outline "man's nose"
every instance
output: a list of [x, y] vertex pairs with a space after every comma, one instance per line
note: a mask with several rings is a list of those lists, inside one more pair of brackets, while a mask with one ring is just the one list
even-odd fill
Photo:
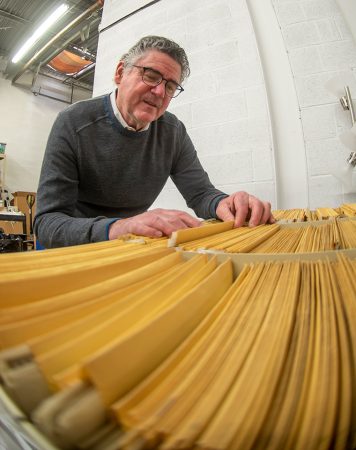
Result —
[[159, 84], [151, 88], [151, 92], [152, 92], [156, 95], [162, 98], [164, 98], [166, 94], [165, 91], [165, 83], [164, 81]]

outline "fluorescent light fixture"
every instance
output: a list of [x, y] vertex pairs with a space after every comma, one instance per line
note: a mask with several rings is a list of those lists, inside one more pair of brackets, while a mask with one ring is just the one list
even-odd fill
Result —
[[61, 4], [43, 23], [39, 26], [28, 40], [24, 44], [15, 55], [12, 60], [13, 63], [16, 63], [21, 60], [23, 56], [27, 53], [32, 46], [37, 43], [41, 36], [61, 17], [66, 13], [69, 8], [68, 4]]

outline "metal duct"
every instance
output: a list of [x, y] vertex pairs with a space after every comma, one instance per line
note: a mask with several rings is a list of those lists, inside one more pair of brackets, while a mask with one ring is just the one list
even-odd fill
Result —
[[15, 75], [12, 80], [12, 83], [15, 83], [18, 78], [37, 61], [42, 54], [52, 45], [56, 42], [67, 32], [72, 29], [81, 22], [92, 13], [98, 10], [103, 7], [104, 0], [96, 0], [94, 4], [77, 17], [45, 44]]

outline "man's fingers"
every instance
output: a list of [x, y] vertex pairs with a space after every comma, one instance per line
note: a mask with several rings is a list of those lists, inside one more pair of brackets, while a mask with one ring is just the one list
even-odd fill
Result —
[[221, 220], [226, 221], [233, 221], [235, 220], [235, 216], [234, 215], [231, 211], [229, 204], [225, 203], [220, 206], [220, 203], [219, 206], [219, 214], [218, 216]]
[[250, 196], [249, 201], [250, 217], [249, 222], [249, 226], [256, 226], [260, 224], [266, 222], [263, 222], [264, 210], [264, 205], [260, 200], [253, 196]]
[[156, 209], [148, 212], [155, 214], [159, 217], [167, 220], [177, 224], [177, 226], [180, 226], [184, 228], [189, 227], [195, 227], [200, 226], [202, 222], [198, 219], [183, 211], [175, 210]]
[[271, 212], [271, 204], [268, 202], [263, 202], [264, 206], [264, 212], [261, 220], [264, 222], [261, 222], [266, 224], [268, 223], [272, 224], [275, 223], [275, 220]]
[[142, 223], [133, 222], [130, 227], [131, 229], [130, 233], [133, 234], [141, 236], [145, 236], [155, 238], [161, 237], [165, 234], [164, 233], [160, 228], [146, 224]]
[[249, 221], [249, 226], [256, 226], [260, 224], [271, 223], [276, 222], [271, 214], [271, 205], [267, 202], [263, 202], [254, 196], [242, 191], [243, 192], [237, 192], [220, 201], [216, 211], [217, 217], [224, 221], [234, 220], [234, 226], [237, 227], [243, 226], [246, 221]]
[[235, 221], [234, 226], [237, 227], [243, 226], [245, 222], [249, 216], [250, 212], [249, 205], [249, 200], [250, 196], [245, 192], [240, 192], [238, 193], [237, 194], [233, 196], [233, 200], [236, 213], [235, 214]]
[[160, 237], [164, 235], [169, 236], [173, 232], [184, 228], [200, 226], [202, 222], [186, 213], [181, 211], [158, 209], [155, 210], [149, 211], [127, 219], [119, 220], [110, 226], [109, 235], [109, 239], [114, 239], [121, 235], [128, 233], [150, 237]]

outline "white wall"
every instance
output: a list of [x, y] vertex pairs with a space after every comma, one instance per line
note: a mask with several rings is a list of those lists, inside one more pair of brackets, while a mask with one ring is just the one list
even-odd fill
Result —
[[[112, 77], [119, 57], [143, 35], [156, 34], [171, 38], [184, 47], [188, 54], [192, 73], [185, 86], [185, 92], [176, 99], [172, 100], [169, 110], [176, 114], [186, 125], [195, 145], [202, 163], [214, 184], [219, 188], [229, 193], [239, 190], [246, 190], [270, 201], [275, 205], [274, 165], [267, 102], [259, 57], [249, 13], [245, 2], [238, 1], [196, 0], [182, 0], [178, 1], [163, 0], [101, 32], [95, 78], [94, 95], [106, 92], [113, 88]], [[157, 201], [156, 206], [186, 209], [185, 203], [171, 181]], [[113, 22], [127, 14], [127, 2], [106, 2], [104, 8], [104, 20], [102, 29], [110, 24], [109, 19]]]
[[353, 36], [355, 41], [356, 41], [356, 2], [348, 0], [336, 0], [337, 3], [342, 12], [349, 29], [351, 32]]
[[6, 150], [6, 178], [5, 182], [10, 192], [21, 191], [36, 191], [44, 152], [49, 132], [53, 122], [58, 113], [67, 105], [57, 101], [34, 95], [28, 90], [13, 86], [10, 80], [0, 79], [0, 103], [1, 113], [0, 128], [0, 141], [7, 143]]
[[[342, 132], [351, 128], [350, 113], [342, 110], [338, 99], [326, 89], [325, 85], [328, 80], [343, 72], [356, 74], [356, 45], [341, 13], [336, 0], [273, 0], [272, 3], [280, 26], [294, 81], [299, 107], [304, 139], [305, 152], [307, 160], [309, 203], [312, 208], [325, 205], [337, 206], [343, 202], [356, 202], [356, 194], [344, 194], [342, 184], [330, 174], [334, 168], [343, 165], [350, 152], [349, 148], [344, 147], [340, 141], [339, 136]], [[354, 175], [354, 190], [356, 193], [356, 179]], [[356, 89], [352, 93], [356, 99]]]
[[[112, 76], [119, 57], [142, 36], [148, 34], [160, 34], [175, 40], [186, 49], [191, 64], [192, 74], [185, 87], [186, 91], [171, 103], [170, 110], [184, 121], [195, 144], [200, 158], [215, 185], [227, 192], [243, 189], [271, 201], [274, 208], [336, 206], [346, 201], [356, 201], [355, 194], [345, 195], [339, 182], [329, 174], [335, 165], [343, 163], [350, 151], [342, 145], [338, 137], [341, 131], [351, 127], [348, 113], [342, 110], [337, 99], [324, 88], [326, 81], [340, 71], [356, 69], [356, 47], [335, 0], [262, 0], [273, 10], [273, 19], [276, 23], [291, 84], [289, 93], [281, 90], [281, 95], [293, 95], [294, 128], [298, 134], [298, 146], [281, 145], [275, 130], [282, 135], [287, 133], [290, 141], [294, 135], [272, 111], [281, 111], [270, 89], [269, 73], [264, 65], [266, 60], [261, 38], [257, 43], [254, 28], [257, 24], [255, 16], [248, 11], [253, 0], [162, 0], [126, 18], [130, 2], [106, 1], [104, 8], [104, 18], [100, 37], [94, 94], [100, 94], [113, 89]], [[184, 203], [170, 182], [155, 205], [184, 208]], [[268, 31], [270, 17], [262, 15], [262, 25]], [[135, 1], [132, 8], [144, 5], [148, 1]], [[258, 11], [264, 5], [256, 0], [255, 7]]]
[[[349, 113], [342, 110], [337, 99], [325, 89], [325, 82], [340, 71], [351, 70], [356, 74], [356, 51], [355, 44], [337, 5], [337, 0], [263, 0], [273, 9], [274, 19], [277, 23], [294, 90], [295, 111], [300, 121], [299, 149], [300, 167], [296, 171], [299, 176], [304, 160], [306, 202], [303, 193], [297, 196], [302, 204], [298, 204], [286, 187], [292, 190], [298, 181], [290, 179], [286, 160], [295, 164], [296, 154], [292, 145], [279, 145], [275, 130], [285, 131], [269, 106], [278, 104], [271, 92], [264, 59], [264, 50], [255, 35], [256, 17], [250, 15], [249, 7], [253, 2], [262, 10], [262, 0], [245, 0], [162, 0], [114, 25], [116, 21], [129, 14], [131, 10], [148, 4], [148, 0], [134, 0], [112, 1], [106, 0], [99, 46], [94, 95], [109, 91], [113, 88], [112, 77], [118, 58], [143, 35], [155, 33], [170, 37], [186, 48], [193, 72], [185, 87], [187, 91], [172, 102], [170, 110], [184, 121], [195, 144], [201, 160], [215, 185], [228, 192], [243, 189], [271, 201], [274, 207], [299, 207], [336, 206], [344, 202], [356, 202], [355, 194], [345, 195], [340, 182], [330, 175], [332, 168], [343, 163], [350, 151], [340, 142], [339, 134], [351, 127]], [[43, 154], [50, 129], [57, 114], [67, 104], [39, 96], [35, 97], [30, 91], [11, 85], [10, 81], [0, 78], [0, 142], [6, 142], [7, 166], [6, 183], [12, 192], [19, 190], [36, 190]], [[170, 181], [155, 205], [185, 209], [185, 203]], [[268, 30], [267, 14], [263, 26]], [[287, 131], [287, 138], [293, 138], [291, 131]], [[281, 201], [281, 192], [286, 197]]]
[[[36, 191], [37, 189], [40, 172], [47, 139], [53, 123], [58, 113], [65, 108], [68, 104], [42, 96], [36, 96], [27, 88], [12, 85], [10, 80], [0, 78], [0, 142], [6, 143], [6, 160], [5, 183], [9, 192], [24, 191]], [[59, 95], [52, 90], [46, 90], [47, 95]], [[81, 91], [80, 95], [88, 96], [88, 91]]]

